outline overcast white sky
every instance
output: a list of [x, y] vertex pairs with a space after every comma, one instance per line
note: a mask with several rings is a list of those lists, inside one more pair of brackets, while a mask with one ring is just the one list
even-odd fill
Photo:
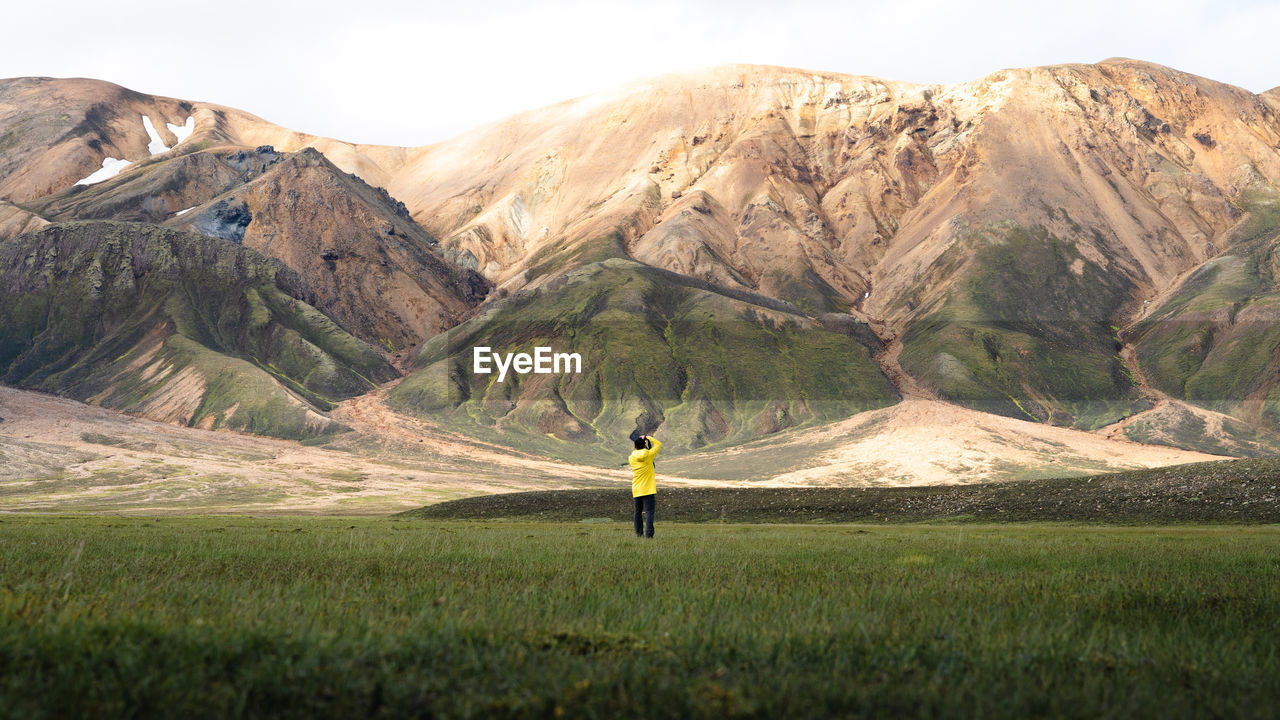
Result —
[[1156, 62], [1260, 92], [1280, 84], [1280, 2], [1243, 0], [1082, 0], [1042, 3], [1033, 0], [911, 1], [734, 0], [617, 2], [561, 0], [425, 2], [390, 0], [286, 2], [243, 0], [198, 3], [146, 0], [75, 1], [15, 3], [5, 9], [6, 38], [0, 45], [0, 77], [34, 75], [103, 78], [140, 91], [234, 106], [293, 129], [359, 142], [416, 145], [438, 141], [503, 116], [604, 89], [642, 77], [724, 63], [774, 64], [922, 82], [953, 82], [974, 79], [1000, 68], [1130, 57]]

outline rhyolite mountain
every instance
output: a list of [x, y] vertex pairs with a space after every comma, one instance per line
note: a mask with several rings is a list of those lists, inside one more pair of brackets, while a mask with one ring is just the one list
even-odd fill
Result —
[[[354, 145], [289, 131], [230, 108], [147, 96], [95, 81], [24, 79], [0, 82], [0, 227], [9, 236], [52, 222], [94, 217], [162, 223], [253, 247], [286, 263], [317, 293], [315, 305], [359, 338], [395, 349], [422, 342], [406, 360], [412, 374], [389, 395], [391, 406], [472, 432], [563, 454], [605, 446], [636, 423], [671, 435], [674, 451], [730, 443], [894, 403], [904, 393], [922, 394], [988, 412], [1225, 453], [1261, 453], [1276, 448], [1280, 403], [1276, 369], [1280, 336], [1271, 323], [1280, 217], [1280, 94], [1248, 91], [1148, 63], [1115, 61], [1004, 71], [965, 84], [920, 85], [773, 67], [735, 66], [650, 80], [510, 118], [421, 149]], [[543, 344], [583, 352], [584, 374], [568, 378], [529, 375], [502, 383], [467, 372], [467, 350], [478, 343], [509, 351]], [[401, 271], [431, 299], [416, 316], [370, 289], [353, 293], [367, 268]], [[74, 186], [111, 157], [134, 163], [98, 186]], [[314, 186], [352, 200], [338, 213], [305, 200]], [[349, 225], [320, 243], [305, 243], [363, 206], [374, 220]], [[344, 246], [359, 237], [359, 270], [344, 277]], [[144, 113], [172, 149], [152, 157]], [[194, 134], [179, 144], [166, 128], [194, 117]]]
[[229, 428], [300, 439], [333, 433], [341, 428], [323, 414], [339, 401], [359, 395], [399, 375], [375, 349], [348, 334], [313, 307], [315, 294], [294, 273], [274, 259], [221, 239], [144, 224], [88, 221], [56, 224], [0, 244], [0, 377], [6, 384], [61, 393], [117, 409], [204, 428]]
[[438, 241], [411, 218], [405, 208], [382, 190], [338, 169], [313, 147], [283, 154], [268, 145], [252, 149], [218, 148], [158, 161], [91, 186], [78, 185], [27, 205], [46, 220], [107, 219], [163, 224], [228, 240], [281, 260], [316, 291], [320, 308], [362, 339], [396, 351], [410, 347], [458, 323], [488, 292], [488, 283], [478, 273], [445, 260], [435, 249]]
[[[1263, 311], [1272, 276], [1263, 272], [1229, 299], [1243, 315], [1224, 312], [1209, 319], [1220, 347], [1183, 358], [1183, 349], [1157, 336], [1173, 329], [1158, 319], [1196, 284], [1196, 270], [1230, 258], [1237, 247], [1258, 245], [1262, 257], [1275, 246], [1280, 137], [1274, 92], [1262, 95], [1154, 65], [1119, 59], [1102, 63], [1002, 71], [968, 84], [925, 86], [775, 68], [737, 67], [663, 79], [525, 114], [411, 155], [388, 186], [461, 262], [475, 265], [507, 291], [549, 288], [559, 273], [586, 259], [626, 257], [725, 287], [747, 290], [790, 302], [811, 316], [842, 311], [867, 322], [889, 347], [878, 359], [895, 380], [908, 377], [919, 391], [978, 410], [1091, 430], [1122, 422], [1128, 436], [1234, 454], [1273, 449], [1276, 424], [1263, 408], [1275, 382], [1276, 338], [1267, 336]], [[1195, 382], [1154, 372], [1144, 384], [1142, 367], [1194, 363]], [[450, 177], [453, 183], [415, 183], [421, 176]], [[467, 162], [473, 172], [440, 172]]]

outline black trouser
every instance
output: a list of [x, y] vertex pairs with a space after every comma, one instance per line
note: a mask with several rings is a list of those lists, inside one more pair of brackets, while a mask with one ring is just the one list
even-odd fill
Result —
[[[635, 532], [638, 538], [642, 533], [651, 538], [654, 534], [655, 493], [643, 496], [634, 497], [634, 513], [633, 518]], [[642, 526], [642, 515], [648, 519]]]

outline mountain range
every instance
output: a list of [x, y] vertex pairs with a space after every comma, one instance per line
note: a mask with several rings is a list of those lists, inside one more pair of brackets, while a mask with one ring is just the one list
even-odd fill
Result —
[[[634, 427], [663, 435], [674, 455], [727, 448], [914, 400], [1219, 455], [1260, 455], [1280, 449], [1280, 292], [1276, 277], [1280, 229], [1280, 89], [1259, 94], [1145, 62], [1121, 60], [1001, 71], [969, 83], [929, 86], [777, 67], [733, 66], [647, 80], [513, 117], [419, 149], [357, 145], [288, 130], [229, 107], [146, 95], [100, 81], [25, 78], [0, 81], [0, 380], [171, 422], [320, 441], [345, 429], [329, 410], [387, 383], [389, 409], [477, 437], [567, 459], [607, 464]], [[521, 351], [544, 345], [583, 356], [580, 375], [517, 375], [502, 382], [470, 372], [471, 347]]]

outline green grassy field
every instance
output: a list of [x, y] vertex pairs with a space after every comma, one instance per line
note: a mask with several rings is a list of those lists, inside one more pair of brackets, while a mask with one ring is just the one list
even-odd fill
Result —
[[444, 522], [414, 518], [362, 519], [141, 518], [0, 516], [0, 715], [14, 717], [155, 716], [636, 716], [1207, 717], [1275, 716], [1280, 704], [1280, 527], [1116, 527], [1049, 525], [736, 525], [660, 523], [656, 541], [637, 541], [626, 523]]

